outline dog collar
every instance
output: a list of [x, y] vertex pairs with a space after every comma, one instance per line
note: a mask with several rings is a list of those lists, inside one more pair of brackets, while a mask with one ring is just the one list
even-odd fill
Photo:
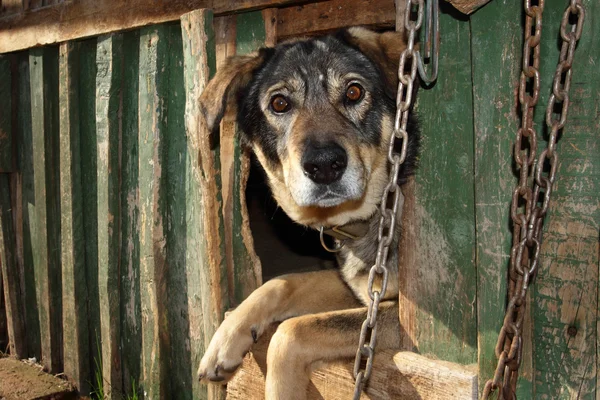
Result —
[[[369, 229], [369, 222], [355, 222], [340, 226], [335, 226], [330, 228], [320, 227], [320, 240], [324, 249], [330, 252], [339, 252], [344, 246], [346, 240], [355, 240], [366, 235]], [[324, 242], [324, 234], [332, 237], [341, 242], [335, 248], [331, 248]]]

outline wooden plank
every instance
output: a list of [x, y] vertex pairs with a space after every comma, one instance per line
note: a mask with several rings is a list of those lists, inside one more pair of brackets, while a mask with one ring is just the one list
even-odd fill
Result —
[[186, 217], [188, 198], [186, 191], [188, 186], [189, 157], [185, 124], [185, 112], [187, 93], [184, 81], [184, 55], [181, 23], [177, 24], [168, 24], [166, 33], [169, 45], [169, 63], [164, 73], [168, 78], [168, 89], [165, 94], [165, 103], [167, 107], [167, 131], [165, 137], [166, 155], [164, 172], [167, 176], [164, 191], [166, 198], [169, 227], [166, 233], [166, 247], [169, 271], [167, 284], [168, 288], [167, 307], [168, 324], [170, 333], [169, 352], [170, 397], [183, 400], [191, 400], [195, 398], [206, 398], [206, 388], [200, 388], [196, 374], [198, 365], [193, 358], [194, 354], [201, 351], [204, 347], [199, 347], [190, 352], [191, 328], [187, 274], [188, 268], [198, 268], [198, 263], [194, 262], [188, 266], [186, 259], [188, 241], [187, 234], [189, 221]]
[[34, 181], [31, 94], [29, 58], [28, 52], [18, 54], [16, 79], [17, 93], [16, 132], [18, 155], [17, 175], [15, 189], [15, 212], [17, 256], [18, 262], [21, 267], [22, 285], [25, 307], [24, 306], [28, 356], [41, 359], [41, 339], [33, 257], [33, 232], [35, 228], [35, 188]]
[[[508, 224], [512, 192], [517, 181], [512, 171], [512, 144], [520, 122], [517, 112], [516, 84], [521, 70], [522, 42], [521, 12], [522, 4], [519, 0], [505, 0], [501, 2], [493, 2], [471, 17], [472, 53], [475, 141], [475, 184], [477, 260], [478, 280], [477, 288], [478, 336], [478, 360], [482, 389], [485, 381], [493, 376], [497, 361], [494, 351], [505, 310], [507, 288], [506, 283], [512, 237], [511, 230]], [[519, 391], [520, 398], [531, 398], [531, 351], [524, 359]]]
[[121, 262], [120, 266], [121, 284], [121, 358], [123, 377], [123, 387], [124, 395], [133, 398], [133, 389], [137, 390], [142, 378], [141, 364], [142, 344], [142, 318], [140, 284], [139, 205], [139, 158], [138, 154], [139, 118], [138, 102], [139, 96], [139, 57], [140, 35], [139, 30], [123, 33], [123, 64], [122, 99], [121, 184], [120, 191], [121, 213]]
[[60, 45], [59, 76], [60, 130], [60, 146], [62, 150], [60, 158], [61, 238], [62, 284], [64, 372], [75, 385], [81, 394], [88, 394], [90, 390], [89, 338], [88, 325], [88, 295], [85, 271], [85, 253], [83, 229], [83, 205], [82, 200], [79, 119], [78, 72], [79, 57], [78, 46], [73, 43], [65, 43]]
[[110, 35], [98, 39], [96, 57], [97, 70], [96, 81], [96, 129], [97, 151], [97, 174], [98, 252], [98, 280], [101, 332], [102, 364], [105, 394], [114, 398], [121, 393], [122, 381], [120, 353], [120, 338], [119, 245], [120, 225], [119, 202], [119, 183], [121, 124], [120, 118], [121, 106], [121, 92], [123, 53], [122, 43], [123, 39], [121, 35]]
[[138, 138], [139, 152], [140, 250], [140, 277], [143, 345], [142, 352], [143, 389], [148, 398], [162, 398], [168, 393], [167, 360], [167, 342], [168, 336], [166, 322], [166, 277], [167, 271], [165, 237], [166, 226], [165, 216], [166, 198], [164, 190], [166, 174], [163, 170], [164, 166], [167, 115], [164, 103], [168, 80], [164, 73], [168, 65], [168, 38], [165, 26], [143, 28], [140, 34], [139, 103], [139, 134]]
[[0, 268], [0, 349], [7, 349], [3, 352], [8, 352], [9, 346], [8, 327], [5, 298], [4, 291], [4, 282], [1, 265]]
[[[577, 47], [573, 68], [568, 119], [557, 147], [560, 163], [545, 226], [538, 273], [533, 289], [533, 361], [535, 368], [533, 393], [539, 398], [572, 399], [576, 398], [585, 399], [597, 397], [598, 344], [598, 273], [600, 249], [600, 151], [598, 110], [600, 106], [600, 71], [593, 57], [600, 35], [600, 26], [593, 20], [600, 12], [600, 4], [596, 1], [585, 0], [586, 14], [583, 35]], [[556, 0], [550, 0], [546, 5], [541, 46], [541, 109], [537, 112], [535, 120], [541, 126], [559, 54], [558, 40], [560, 23], [566, 3]]]
[[98, 351], [101, 339], [100, 304], [98, 281], [98, 220], [97, 161], [98, 157], [96, 123], [96, 84], [97, 66], [96, 62], [97, 42], [96, 38], [79, 42], [79, 75], [78, 79], [79, 93], [79, 107], [81, 158], [81, 171], [82, 189], [86, 189], [82, 200], [85, 212], [83, 217], [86, 275], [88, 298], [89, 362], [92, 376], [103, 376], [100, 367], [102, 356]]
[[360, 0], [356, 1], [336, 0], [282, 8], [278, 10], [277, 23], [279, 40], [294, 36], [318, 34], [353, 25], [362, 25], [377, 28], [392, 28], [395, 24], [395, 9], [394, 2], [389, 0]]
[[22, 0], [2, 0], [0, 3], [0, 18], [10, 15], [19, 13], [23, 12], [23, 7]]
[[[361, 395], [360, 399], [403, 400], [425, 399], [430, 400], [463, 399], [477, 399], [477, 375], [476, 368], [435, 360], [410, 352], [396, 352], [392, 350], [378, 351], [374, 360], [373, 371], [366, 389]], [[266, 358], [268, 344], [275, 329], [270, 328], [253, 347], [253, 351], [245, 357], [242, 366], [227, 386], [228, 400], [257, 400], [264, 399], [265, 379], [267, 369]], [[307, 400], [320, 399], [328, 400], [352, 398], [354, 389], [353, 361], [327, 363], [313, 373], [307, 392]]]
[[[413, 216], [404, 230], [404, 235], [412, 237], [413, 247], [402, 250], [400, 290], [400, 312], [401, 324], [406, 329], [405, 344], [408, 350], [415, 348], [422, 354], [432, 354], [439, 359], [468, 364], [475, 362], [477, 354], [476, 317], [476, 273], [473, 250], [474, 237], [473, 140], [470, 47], [469, 25], [445, 13], [440, 13], [440, 24], [445, 43], [440, 52], [440, 65], [447, 66], [432, 89], [419, 91], [416, 112], [419, 116], [422, 133], [421, 155], [415, 181], [415, 196], [414, 209], [403, 211]], [[406, 262], [406, 251], [410, 252], [411, 262]]]
[[[198, 10], [185, 15], [181, 19], [184, 55], [184, 81], [186, 94], [185, 121], [189, 162], [187, 201], [188, 239], [186, 261], [187, 267], [188, 303], [190, 314], [190, 338], [192, 353], [192, 366], [194, 375], [208, 344], [223, 318], [225, 310], [229, 307], [227, 274], [224, 255], [225, 249], [223, 219], [221, 212], [222, 200], [219, 149], [211, 147], [211, 141], [201, 116], [197, 100], [216, 68], [215, 45], [215, 33], [213, 27], [213, 13], [209, 10]], [[225, 397], [223, 388], [211, 385], [204, 390], [194, 378], [193, 392], [208, 399], [221, 399]]]
[[5, 172], [10, 172], [14, 170], [13, 157], [12, 121], [12, 84], [13, 80], [11, 76], [11, 63], [9, 57], [0, 57], [0, 173]]
[[153, 24], [179, 19], [184, 13], [201, 8], [213, 9], [217, 15], [254, 10], [265, 8], [305, 3], [309, 0], [179, 0], [149, 4], [147, 0], [133, 0], [125, 2], [116, 0], [79, 0], [60, 3], [56, 5], [42, 8], [34, 13], [20, 13], [0, 19], [0, 53], [15, 51], [41, 45], [55, 43]]
[[19, 273], [16, 255], [16, 239], [14, 230], [9, 178], [8, 174], [0, 174], [0, 265], [3, 284], [0, 288], [3, 288], [3, 293], [5, 305], [5, 316], [7, 323], [6, 327], [8, 334], [10, 354], [18, 358], [22, 358], [26, 356], [27, 352], [27, 344], [25, 334], [25, 325], [22, 310], [23, 310], [22, 297]]
[[40, 325], [42, 358], [41, 363], [51, 372], [59, 371], [62, 367], [62, 334], [60, 258], [60, 210], [58, 154], [58, 103], [57, 99], [58, 89], [58, 53], [56, 48], [30, 50], [30, 75], [33, 165], [34, 189], [35, 196], [34, 203], [27, 206], [35, 208], [30, 217], [36, 218], [31, 226], [33, 260]]

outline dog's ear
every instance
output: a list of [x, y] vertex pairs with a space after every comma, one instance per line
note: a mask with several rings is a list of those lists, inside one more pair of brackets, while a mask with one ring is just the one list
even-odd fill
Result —
[[359, 50], [380, 67], [386, 79], [388, 84], [395, 88], [398, 84], [398, 66], [400, 55], [406, 47], [406, 42], [402, 33], [393, 31], [381, 33], [378, 33], [362, 27], [353, 27], [342, 31], [342, 38], [353, 47]]
[[206, 122], [209, 132], [213, 132], [220, 122], [227, 107], [228, 103], [237, 99], [238, 95], [250, 82], [255, 72], [262, 66], [273, 50], [274, 49], [262, 49], [257, 52], [242, 56], [233, 56], [224, 61], [223, 65], [218, 69], [215, 75], [209, 82], [200, 97], [200, 108]]

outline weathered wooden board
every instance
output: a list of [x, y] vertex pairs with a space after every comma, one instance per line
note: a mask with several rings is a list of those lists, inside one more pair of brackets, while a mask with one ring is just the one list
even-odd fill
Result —
[[122, 98], [121, 170], [120, 202], [121, 237], [120, 242], [120, 272], [121, 298], [120, 302], [121, 330], [121, 363], [123, 378], [123, 395], [134, 397], [133, 388], [137, 390], [142, 378], [140, 361], [142, 352], [142, 324], [140, 275], [139, 216], [139, 159], [138, 155], [139, 117], [138, 103], [139, 93], [139, 53], [140, 39], [139, 30], [123, 33], [123, 79], [121, 84]]
[[120, 118], [121, 104], [121, 89], [123, 60], [122, 35], [111, 35], [98, 38], [96, 56], [97, 71], [96, 78], [96, 120], [97, 166], [98, 269], [99, 309], [101, 326], [100, 333], [102, 353], [102, 364], [105, 392], [114, 397], [114, 392], [121, 392], [122, 378], [120, 352], [120, 337], [119, 244], [120, 226], [119, 203], [119, 188], [121, 124]]
[[445, 66], [433, 88], [419, 91], [415, 110], [419, 116], [422, 133], [421, 154], [414, 187], [415, 202], [407, 199], [404, 213], [410, 216], [405, 222], [403, 234], [412, 245], [401, 245], [400, 320], [406, 331], [403, 347], [408, 350], [417, 349], [422, 354], [432, 354], [440, 359], [466, 364], [475, 363], [477, 352], [476, 308], [476, 275], [473, 246], [474, 241], [473, 148], [473, 109], [471, 87], [470, 33], [468, 25], [443, 12], [440, 16], [441, 30], [444, 34], [440, 54], [440, 64]]
[[33, 233], [35, 221], [35, 208], [30, 206], [35, 204], [32, 131], [29, 56], [26, 52], [18, 55], [17, 77], [18, 96], [16, 100], [17, 104], [17, 122], [16, 133], [18, 161], [15, 193], [15, 215], [17, 251], [18, 262], [21, 267], [21, 287], [24, 298], [25, 321], [27, 344], [27, 352], [30, 357], [41, 358], [41, 348], [40, 325], [36, 292], [33, 258]]
[[[391, 350], [377, 352], [374, 362], [372, 374], [365, 392], [361, 395], [361, 399], [394, 400], [412, 400], [416, 399], [439, 400], [455, 399], [472, 400], [477, 399], [477, 374], [475, 369], [456, 364], [435, 360], [410, 352], [398, 352]], [[227, 400], [264, 400], [265, 380], [267, 367], [266, 362], [267, 347], [274, 329], [269, 329], [259, 340], [251, 352], [245, 358], [241, 368], [227, 386]], [[307, 399], [317, 399], [332, 400], [352, 398], [354, 389], [353, 361], [341, 361], [327, 364], [313, 372], [307, 392]]]
[[165, 218], [166, 200], [164, 189], [167, 173], [163, 171], [166, 146], [164, 142], [167, 134], [166, 126], [167, 118], [164, 96], [168, 89], [168, 77], [164, 73], [168, 65], [169, 47], [167, 32], [164, 26], [143, 28], [140, 33], [139, 54], [139, 122], [138, 135], [139, 157], [139, 205], [140, 272], [140, 279], [142, 322], [142, 387], [148, 398], [161, 398], [168, 393], [167, 360], [168, 335], [166, 321], [166, 292], [167, 286], [166, 239], [165, 234], [167, 227]]
[[[533, 289], [533, 364], [535, 369], [533, 392], [537, 398], [566, 399], [590, 399], [598, 396], [597, 386], [598, 356], [597, 352], [598, 334], [598, 276], [600, 241], [600, 148], [598, 111], [600, 107], [600, 71], [596, 58], [600, 33], [597, 17], [600, 13], [600, 5], [597, 1], [585, 0], [586, 14], [583, 34], [576, 51], [573, 68], [568, 119], [557, 147], [560, 163], [544, 231], [539, 270]], [[541, 108], [536, 114], [535, 122], [541, 127], [559, 54], [559, 25], [567, 3], [557, 0], [546, 1], [541, 47]]]
[[20, 278], [16, 254], [16, 241], [13, 218], [10, 188], [9, 175], [2, 173], [0, 176], [0, 266], [3, 284], [0, 287], [3, 291], [5, 306], [5, 318], [9, 341], [10, 345], [9, 350], [11, 355], [20, 358], [25, 357], [27, 353], [27, 344], [25, 334], [25, 323], [22, 312], [23, 308], [23, 299], [21, 291]]
[[272, 7], [304, 3], [309, 0], [179, 0], [149, 4], [147, 0], [132, 0], [124, 2], [117, 0], [82, 0], [65, 2], [41, 9], [33, 13], [20, 13], [0, 18], [0, 53], [26, 49], [31, 47], [77, 39], [179, 19], [184, 13], [203, 8], [213, 9], [216, 14], [226, 14]]
[[337, 0], [323, 2], [283, 8], [278, 10], [277, 21], [278, 36], [280, 41], [292, 36], [317, 34], [353, 25], [362, 25], [377, 28], [393, 28], [396, 19], [394, 2], [389, 0], [361, 0], [357, 1]]
[[[481, 385], [493, 376], [497, 361], [494, 351], [498, 334], [504, 317], [507, 287], [506, 283], [512, 237], [509, 212], [513, 189], [517, 181], [512, 170], [512, 144], [520, 122], [517, 113], [516, 85], [520, 73], [523, 33], [521, 26], [521, 13], [522, 3], [518, 0], [494, 1], [471, 17], [472, 53], [475, 141], [475, 181], [477, 264], [478, 275], [477, 294], [479, 367]], [[521, 383], [531, 382], [531, 352], [524, 362]], [[524, 387], [519, 391], [520, 397], [527, 398], [531, 397], [530, 383], [528, 388]]]
[[81, 159], [82, 202], [84, 211], [83, 216], [83, 230], [85, 254], [85, 268], [88, 297], [89, 364], [92, 376], [102, 376], [101, 365], [102, 360], [101, 349], [100, 298], [99, 290], [98, 251], [98, 173], [97, 169], [98, 156], [96, 124], [96, 89], [97, 67], [96, 61], [97, 45], [96, 38], [79, 42], [79, 69], [78, 85], [79, 91], [79, 116]]
[[189, 163], [187, 199], [188, 227], [187, 261], [188, 292], [190, 316], [190, 334], [192, 346], [192, 363], [194, 387], [194, 393], [206, 393], [207, 399], [218, 399], [225, 398], [223, 388], [213, 386], [203, 389], [197, 381], [195, 371], [210, 340], [218, 327], [229, 304], [228, 286], [225, 253], [224, 226], [221, 211], [222, 203], [219, 148], [214, 146], [200, 113], [197, 100], [216, 68], [215, 37], [212, 12], [208, 10], [199, 10], [183, 16], [181, 21], [184, 55], [184, 82], [187, 95], [185, 109], [185, 122]]
[[59, 56], [60, 145], [61, 150], [60, 159], [61, 237], [63, 327], [70, 327], [63, 332], [64, 372], [83, 394], [89, 393], [90, 374], [89, 351], [87, 284], [85, 274], [85, 259], [83, 227], [83, 205], [82, 200], [79, 120], [78, 72], [79, 56], [77, 43], [65, 43], [60, 45]]
[[34, 202], [29, 204], [31, 225], [33, 263], [40, 325], [42, 357], [41, 362], [51, 372], [59, 371], [62, 367], [62, 327], [60, 252], [60, 208], [58, 154], [59, 149], [58, 120], [58, 48], [31, 49], [29, 58], [30, 76], [33, 166]]
[[11, 172], [14, 166], [13, 155], [12, 122], [13, 108], [12, 104], [13, 100], [12, 95], [13, 90], [12, 88], [13, 82], [11, 70], [11, 60], [6, 55], [0, 58], [0, 173], [5, 172]]

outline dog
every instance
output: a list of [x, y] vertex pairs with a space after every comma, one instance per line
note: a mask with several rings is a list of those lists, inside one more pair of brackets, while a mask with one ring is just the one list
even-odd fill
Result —
[[[367, 291], [369, 271], [376, 257], [381, 197], [389, 178], [388, 145], [392, 135], [395, 115], [399, 56], [406, 46], [402, 36], [395, 32], [380, 33], [355, 26], [321, 37], [291, 40], [246, 56], [236, 56], [227, 60], [208, 84], [200, 99], [200, 108], [209, 131], [214, 133], [228, 105], [235, 104], [243, 142], [251, 148], [265, 172], [273, 196], [281, 208], [297, 223], [314, 229], [333, 228], [332, 234], [341, 250], [336, 254], [338, 269], [286, 275], [270, 280], [256, 290], [227, 317], [215, 333], [200, 363], [198, 374], [202, 381], [226, 383], [240, 366], [246, 354], [270, 323], [281, 322], [271, 340], [267, 351], [266, 398], [282, 400], [305, 399], [312, 368], [321, 362], [355, 357], [361, 327], [370, 301]], [[398, 239], [400, 229], [397, 224], [395, 238], [390, 247], [387, 264], [389, 271], [388, 286], [378, 314], [377, 349], [396, 348], [400, 346], [400, 329], [397, 306], [398, 290]], [[419, 139], [415, 120], [412, 116], [409, 122], [408, 153], [397, 178], [403, 184], [415, 168]]]

